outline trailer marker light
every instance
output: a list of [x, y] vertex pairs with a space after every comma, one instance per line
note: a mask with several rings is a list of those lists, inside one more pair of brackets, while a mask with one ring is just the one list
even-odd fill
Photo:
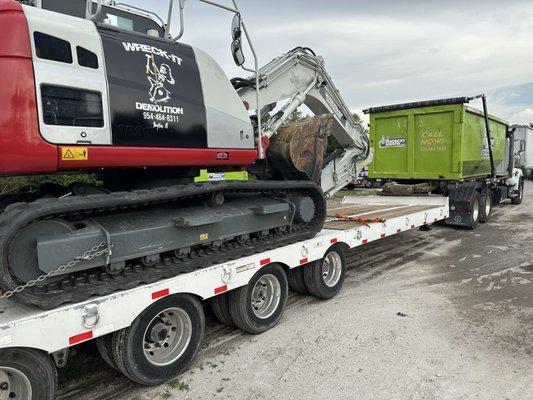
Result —
[[401, 233], [402, 232], [401, 228], [399, 229], [397, 229], [397, 233]]
[[381, 238], [385, 238], [386, 236], [385, 232], [384, 234], [383, 232], [381, 235]]
[[338, 239], [336, 238], [334, 238], [329, 241], [331, 242], [329, 243], [334, 244], [338, 242]]
[[300, 260], [300, 265], [303, 265], [308, 263], [308, 258], [304, 258]]
[[368, 243], [368, 239], [364, 239], [362, 242], [362, 244], [367, 244]]
[[77, 335], [75, 335], [69, 338], [69, 345], [73, 345], [89, 340], [93, 338], [93, 333], [92, 331], [88, 331]]
[[156, 300], [167, 296], [170, 294], [169, 288], [165, 289], [152, 293], [151, 298], [152, 296], [152, 300]]
[[414, 229], [415, 227], [414, 223], [412, 226], [411, 224], [411, 229]]
[[271, 259], [269, 258], [267, 258], [260, 261], [260, 266], [264, 266], [270, 264]]
[[224, 285], [214, 289], [214, 294], [217, 295], [226, 292], [228, 290], [228, 286], [226, 285]]

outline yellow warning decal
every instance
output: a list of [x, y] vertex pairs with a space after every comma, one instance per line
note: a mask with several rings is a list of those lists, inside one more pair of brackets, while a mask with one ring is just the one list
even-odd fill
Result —
[[61, 147], [61, 159], [64, 161], [84, 161], [88, 160], [88, 147]]
[[205, 241], [203, 240], [208, 240], [209, 238], [209, 237], [208, 233], [202, 233], [204, 234], [200, 234], [200, 240]]

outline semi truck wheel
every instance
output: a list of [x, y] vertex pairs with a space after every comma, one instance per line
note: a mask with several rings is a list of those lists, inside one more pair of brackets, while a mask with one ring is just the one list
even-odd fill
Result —
[[100, 355], [105, 362], [111, 367], [118, 370], [118, 367], [113, 357], [113, 350], [112, 343], [113, 335], [109, 334], [104, 336], [98, 337], [96, 340], [97, 347]]
[[302, 266], [294, 268], [288, 270], [287, 275], [288, 281], [290, 288], [296, 292], [303, 294], [308, 294], [307, 288], [305, 284], [303, 273], [303, 269], [308, 267], [310, 265], [308, 264]]
[[468, 214], [467, 224], [466, 227], [470, 229], [476, 229], [478, 226], [480, 221], [481, 207], [481, 196], [479, 192], [475, 191], [472, 197], [470, 204], [470, 210]]
[[184, 370], [194, 358], [199, 350], [205, 327], [205, 318], [201, 304], [196, 298], [190, 295], [173, 295], [165, 298], [152, 305], [140, 314], [130, 327], [117, 332], [113, 336], [113, 356], [120, 370], [130, 379], [142, 385], [149, 386], [159, 385], [172, 378]]
[[211, 301], [211, 305], [213, 312], [218, 320], [222, 323], [228, 326], [233, 327], [235, 326], [230, 313], [229, 308], [228, 294], [224, 294], [214, 297]]
[[303, 269], [303, 274], [306, 286], [310, 294], [321, 299], [330, 299], [336, 296], [341, 290], [346, 274], [346, 256], [341, 246], [335, 245], [328, 250], [323, 259], [318, 260]]
[[29, 349], [2, 349], [0, 352], [0, 367], [0, 399], [31, 400], [29, 399], [48, 400], [54, 400], [57, 387], [57, 371], [52, 361], [48, 355], [37, 350]]
[[481, 198], [480, 218], [479, 221], [481, 223], [487, 223], [490, 219], [490, 218], [492, 211], [493, 200], [492, 196], [492, 192], [490, 188], [487, 188], [485, 195]]
[[281, 265], [277, 264], [270, 264], [257, 272], [246, 286], [236, 289], [229, 294], [230, 313], [234, 322], [237, 327], [246, 332], [253, 334], [260, 334], [272, 328], [278, 323], [285, 308], [288, 296], [288, 283], [285, 271]]
[[522, 180], [520, 180], [518, 192], [519, 192], [518, 196], [515, 197], [511, 199], [511, 203], [515, 205], [521, 204], [523, 199], [524, 185], [524, 181]]

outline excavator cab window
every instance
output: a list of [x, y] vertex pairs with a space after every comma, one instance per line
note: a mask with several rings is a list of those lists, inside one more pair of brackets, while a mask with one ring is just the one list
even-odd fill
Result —
[[[104, 23], [119, 28], [145, 34], [151, 33], [152, 37], [154, 31], [158, 31], [160, 37], [164, 37], [164, 29], [155, 21], [147, 16], [141, 15], [133, 12], [120, 9], [120, 8], [103, 5], [102, 10], [98, 19], [98, 23]], [[81, 18], [85, 18], [86, 6], [86, 0], [41, 0], [41, 8], [52, 11]], [[96, 4], [93, 2], [93, 12], [96, 11]]]

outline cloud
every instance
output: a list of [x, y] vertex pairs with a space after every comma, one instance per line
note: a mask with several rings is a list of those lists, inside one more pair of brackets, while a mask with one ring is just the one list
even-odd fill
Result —
[[[371, 106], [419, 100], [485, 93], [496, 93], [488, 98], [491, 112], [500, 112], [505, 119], [533, 106], [533, 97], [522, 92], [513, 92], [521, 96], [512, 96], [502, 89], [520, 87], [533, 81], [533, 52], [530, 47], [533, 34], [533, 2], [529, 0], [505, 2], [494, 0], [447, 1], [381, 0], [368, 1], [334, 0], [326, 2], [315, 0], [294, 0], [288, 1], [240, 0], [240, 5], [262, 65], [297, 45], [310, 46], [324, 57], [327, 68], [350, 108], [357, 111]], [[249, 75], [233, 65], [229, 49], [229, 24], [231, 15], [199, 2], [188, 2], [186, 8], [186, 21], [184, 42], [204, 49], [219, 62], [230, 77]]]
[[526, 108], [517, 112], [510, 117], [509, 119], [511, 123], [516, 124], [528, 124], [533, 123], [533, 107], [529, 108]]

